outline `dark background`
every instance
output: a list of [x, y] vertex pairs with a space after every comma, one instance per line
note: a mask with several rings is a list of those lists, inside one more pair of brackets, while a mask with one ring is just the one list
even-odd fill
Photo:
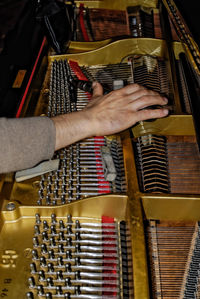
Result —
[[[4, 0], [0, 2], [0, 116], [4, 116], [11, 117], [15, 116], [19, 103], [23, 95], [23, 92], [30, 76], [30, 74], [39, 50], [44, 36], [42, 31], [35, 19], [35, 1], [29, 0]], [[21, 88], [12, 88], [12, 85], [19, 70], [27, 70], [26, 75], [23, 81]]]
[[196, 42], [200, 45], [200, 1], [198, 0], [176, 0], [173, 2], [175, 2], [180, 11], [184, 18], [194, 37]]

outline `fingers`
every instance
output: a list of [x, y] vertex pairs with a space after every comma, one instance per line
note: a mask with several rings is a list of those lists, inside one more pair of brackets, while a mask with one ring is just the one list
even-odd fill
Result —
[[122, 101], [123, 106], [126, 105], [127, 107], [130, 106], [129, 108], [135, 110], [133, 111], [137, 111], [153, 105], [166, 105], [168, 102], [167, 98], [164, 97], [160, 95], [156, 92], [152, 90], [147, 89], [144, 87], [137, 84], [132, 84], [116, 91], [112, 92], [112, 97], [115, 98], [115, 103], [118, 104]]
[[[114, 93], [116, 96], [125, 95], [129, 95], [136, 92], [144, 90], [148, 90], [145, 87], [138, 84], [130, 84], [126, 86], [115, 91], [114, 91], [110, 93]], [[103, 88], [101, 84], [97, 82], [93, 82], [93, 86], [92, 84], [93, 90], [93, 97], [102, 96], [103, 94]]]
[[[163, 109], [158, 109], [158, 106], [162, 106], [167, 104], [168, 100], [160, 95], [156, 92], [148, 89], [144, 87], [137, 84], [131, 84], [125, 87], [115, 91], [113, 91], [108, 94], [103, 96], [103, 87], [97, 82], [93, 82], [93, 94], [92, 101], [88, 104], [86, 108], [93, 108], [94, 112], [98, 114], [102, 113], [106, 113], [107, 117], [109, 115], [108, 111], [112, 111], [111, 119], [113, 115], [118, 113], [118, 111], [127, 111], [127, 113], [137, 113], [137, 118], [139, 117], [141, 121], [144, 116], [144, 120], [152, 118], [157, 118], [162, 117], [167, 115], [167, 112], [163, 112]], [[138, 113], [140, 110], [145, 110], [144, 113]]]
[[[157, 92], [148, 89], [138, 84], [130, 84], [120, 89], [110, 92], [108, 95], [110, 99], [114, 98], [119, 100], [123, 97], [127, 105], [127, 101], [131, 102], [135, 100], [138, 100], [138, 102], [135, 106], [139, 105], [138, 109], [140, 109], [144, 108], [149, 105], [155, 104], [159, 104], [163, 105], [167, 103], [167, 102], [168, 101], [164, 102], [164, 98], [160, 96]], [[98, 82], [94, 82], [93, 85], [93, 99], [103, 95], [103, 87]], [[149, 101], [151, 102], [153, 98], [153, 97], [157, 97], [156, 102], [154, 99], [154, 103], [149, 103]], [[140, 101], [140, 98], [142, 98], [142, 101]]]
[[[108, 94], [111, 99], [114, 97], [115, 99], [123, 97], [127, 105], [127, 100], [133, 101], [134, 100], [140, 100], [143, 96], [143, 100], [140, 105], [139, 103], [140, 109], [141, 109], [145, 107], [145, 105], [148, 106], [148, 100], [150, 100], [153, 98], [146, 98], [146, 100], [145, 101], [145, 96], [151, 96], [149, 95], [156, 96], [160, 96], [157, 92], [150, 90], [138, 84], [130, 84], [120, 89], [113, 91]], [[101, 84], [97, 82], [93, 82], [93, 94], [92, 99], [94, 99], [98, 97], [103, 96], [103, 88]], [[157, 104], [163, 104], [163, 105], [167, 103], [168, 102], [164, 103], [161, 99], [161, 97], [156, 99], [159, 101], [154, 103]]]
[[169, 112], [168, 109], [154, 109], [156, 110], [148, 109], [143, 109], [145, 110], [141, 110], [136, 113], [135, 112], [136, 122], [137, 122], [150, 119], [155, 119], [165, 117], [167, 116]]
[[93, 94], [92, 98], [99, 97], [97, 96], [102, 96], [103, 94], [103, 88], [101, 84], [97, 82], [93, 82], [92, 89], [93, 87]]
[[134, 93], [138, 91], [147, 90], [144, 86], [134, 83], [135, 84], [130, 84], [118, 90], [117, 90], [120, 94], [120, 92], [124, 94], [124, 95], [128, 95]]
[[142, 109], [147, 108], [150, 106], [159, 105], [165, 105], [169, 102], [168, 101], [165, 97], [163, 97], [157, 94], [154, 95], [150, 93], [145, 93], [147, 94], [137, 97], [136, 101], [134, 98], [133, 100], [129, 102], [129, 105], [131, 105], [133, 110], [137, 111]]
[[[150, 106], [159, 105], [166, 105], [168, 102], [167, 98], [164, 97], [160, 95], [156, 92], [142, 87], [143, 88], [139, 88], [135, 87], [138, 89], [134, 92], [132, 92], [127, 95], [122, 94], [118, 93], [121, 91], [117, 91], [112, 92], [112, 96], [110, 93], [110, 99], [113, 100], [113, 105], [117, 105], [118, 107], [122, 106], [123, 107], [127, 107], [127, 109], [131, 109], [133, 111], [137, 111], [146, 108]], [[123, 89], [120, 90], [122, 91]]]

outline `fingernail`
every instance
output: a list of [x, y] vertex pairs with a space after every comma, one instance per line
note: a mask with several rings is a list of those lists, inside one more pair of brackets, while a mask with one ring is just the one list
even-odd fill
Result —
[[97, 82], [95, 80], [92, 84], [92, 88], [95, 88], [97, 86]]
[[168, 99], [164, 97], [164, 101], [167, 103], [168, 103]]
[[169, 111], [168, 109], [163, 109], [163, 111], [164, 115], [168, 115]]

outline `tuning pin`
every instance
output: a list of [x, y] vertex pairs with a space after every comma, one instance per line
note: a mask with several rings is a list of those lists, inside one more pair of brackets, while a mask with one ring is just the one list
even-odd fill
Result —
[[44, 180], [42, 179], [41, 178], [40, 185], [40, 189], [43, 190], [44, 190], [45, 186], [44, 184]]
[[63, 198], [65, 199], [65, 195], [67, 192], [67, 185], [65, 184], [63, 184], [61, 190], [62, 188], [62, 192], [64, 196]]
[[57, 205], [57, 200], [53, 199], [52, 201], [52, 205], [55, 206]]
[[38, 293], [39, 296], [43, 296], [44, 294], [44, 289], [42, 285], [38, 285], [37, 287]]
[[80, 185], [76, 185], [76, 194], [77, 192], [76, 199], [78, 200], [80, 197], [79, 192], [80, 194]]
[[35, 286], [35, 281], [34, 277], [29, 277], [29, 279], [28, 277], [29, 287], [34, 288]]
[[51, 184], [48, 184], [46, 188], [47, 189], [47, 193], [49, 196], [52, 192]]
[[55, 259], [55, 257], [54, 250], [50, 250], [49, 249], [48, 254], [49, 259]]
[[67, 172], [67, 168], [65, 167], [62, 168], [63, 173], [63, 177], [65, 178], [66, 181]]
[[33, 239], [33, 243], [34, 247], [38, 247], [39, 245], [38, 237], [33, 237], [32, 241]]
[[72, 238], [71, 237], [67, 237], [66, 242], [66, 246], [71, 247], [72, 247]]
[[65, 293], [64, 295], [64, 299], [71, 299], [71, 297], [70, 293]]
[[57, 272], [57, 280], [63, 280], [63, 274], [61, 270]]
[[42, 270], [41, 269], [38, 273], [40, 282], [41, 281], [44, 281], [45, 279], [45, 272]]
[[60, 230], [63, 230], [65, 228], [63, 220], [60, 220], [59, 222], [59, 226]]
[[81, 248], [80, 243], [78, 243], [75, 245], [75, 249], [76, 253], [80, 253], [81, 252]]
[[71, 203], [72, 199], [73, 193], [71, 189], [69, 189], [68, 192], [68, 202]]
[[72, 251], [71, 250], [67, 250], [66, 253], [66, 258], [68, 259], [72, 259]]
[[42, 234], [42, 240], [44, 241], [48, 241], [49, 240], [47, 231], [43, 231]]
[[54, 271], [54, 265], [52, 263], [48, 263], [47, 267], [48, 265], [48, 272], [53, 273]]
[[32, 274], [35, 274], [37, 271], [36, 264], [35, 263], [31, 263], [30, 266], [30, 270]]
[[52, 235], [56, 235], [57, 231], [56, 233], [56, 229], [55, 225], [51, 225], [51, 233]]
[[49, 287], [53, 287], [54, 285], [52, 277], [47, 277], [46, 281], [47, 279], [47, 286]]
[[60, 286], [56, 286], [56, 295], [62, 295], [63, 294], [62, 287]]
[[45, 243], [41, 245], [41, 251], [44, 255], [45, 254], [49, 251], [47, 251], [47, 247]]
[[38, 258], [38, 254], [37, 250], [32, 250], [32, 258], [37, 260]]
[[43, 230], [48, 230], [49, 228], [49, 226], [46, 220], [44, 220], [43, 223]]
[[42, 198], [41, 198], [37, 200], [37, 205], [40, 206], [42, 205]]
[[67, 222], [68, 224], [73, 223], [72, 218], [72, 216], [71, 215], [67, 215]]
[[58, 252], [60, 253], [64, 253], [64, 247], [62, 243], [60, 244], [58, 244]]
[[62, 194], [61, 197], [61, 204], [64, 204], [62, 205], [66, 204], [66, 198], [65, 194]]
[[70, 277], [66, 277], [65, 280], [65, 285], [66, 287], [70, 287], [71, 285], [71, 278]]
[[34, 231], [35, 235], [39, 235], [40, 233], [39, 225], [35, 225], [34, 227]]
[[67, 234], [70, 234], [68, 235], [72, 234], [72, 229], [71, 225], [67, 225]]
[[57, 258], [57, 262], [58, 266], [61, 266], [59, 267], [63, 266], [64, 262], [63, 264], [63, 260], [62, 256], [60, 256]]
[[80, 229], [80, 222], [81, 221], [77, 220], [75, 222], [75, 227], [76, 229]]
[[44, 197], [44, 192], [41, 188], [39, 191], [38, 189], [38, 195], [40, 199], [43, 199]]
[[46, 265], [46, 259], [43, 255], [40, 259], [40, 266], [42, 267], [46, 267], [47, 263]]
[[40, 216], [38, 213], [36, 215], [35, 213], [36, 223], [36, 224], [40, 224], [41, 223]]
[[[76, 195], [76, 200], [79, 200], [80, 198], [80, 193], [79, 195], [80, 189], [77, 184], [76, 190], [77, 194]], [[79, 189], [79, 190], [78, 191], [78, 189]]]
[[46, 205], [50, 205], [51, 203], [51, 198], [49, 194], [47, 194], [46, 197]]
[[65, 241], [64, 231], [60, 231], [59, 234], [59, 239], [58, 240], [62, 242]]
[[51, 216], [51, 220], [52, 224], [56, 224], [57, 222], [56, 218], [56, 214], [52, 214]]
[[27, 294], [26, 292], [26, 298], [29, 299], [34, 299], [34, 296], [32, 292], [28, 292]]
[[54, 182], [54, 189], [58, 190], [59, 188], [59, 182], [60, 181], [56, 180]]
[[[54, 174], [55, 176], [55, 180], [59, 180], [59, 171], [55, 171]], [[60, 153], [59, 152], [55, 153], [57, 154], [57, 159], [60, 159]]]
[[80, 272], [81, 271], [76, 271], [75, 274], [75, 278], [76, 280], [80, 280], [81, 279]]
[[75, 232], [75, 237], [76, 241], [82, 240], [81, 239], [80, 232]]
[[50, 239], [50, 245], [51, 247], [55, 247], [56, 245], [55, 239], [56, 238], [52, 237]]
[[46, 299], [52, 299], [53, 297], [52, 298], [52, 293], [48, 292], [47, 294], [46, 292], [46, 296], [45, 294]]
[[80, 286], [75, 286], [75, 293], [76, 295], [80, 295], [81, 293]]
[[81, 265], [80, 258], [81, 257], [75, 257], [75, 262], [76, 266], [80, 266]]
[[[58, 199], [59, 198], [58, 191], [57, 189], [54, 189], [53, 194], [55, 199]], [[56, 200], [53, 201], [56, 203]]]
[[66, 264], [65, 265], [65, 272], [70, 273], [72, 272], [71, 265], [72, 264], [68, 263]]

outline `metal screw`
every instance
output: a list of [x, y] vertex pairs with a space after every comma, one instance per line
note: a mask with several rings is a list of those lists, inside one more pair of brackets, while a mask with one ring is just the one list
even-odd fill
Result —
[[8, 203], [6, 207], [6, 208], [8, 211], [12, 211], [15, 210], [16, 206], [14, 203]]

